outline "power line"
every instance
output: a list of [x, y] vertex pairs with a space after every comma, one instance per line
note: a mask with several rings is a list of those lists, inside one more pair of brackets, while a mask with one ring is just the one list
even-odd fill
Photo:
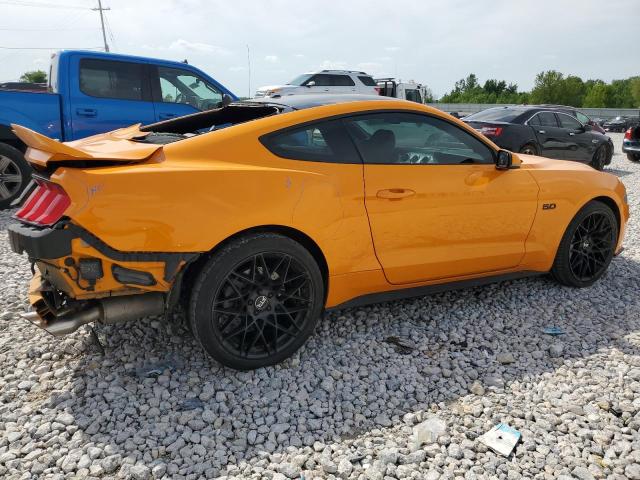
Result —
[[64, 29], [60, 28], [18, 28], [0, 27], [0, 31], [23, 31], [30, 32], [53, 31], [80, 31], [99, 30], [100, 27], [82, 28], [68, 28]]
[[104, 47], [99, 46], [97, 47], [12, 47], [0, 46], [0, 49], [7, 50], [96, 50], [100, 50]]
[[71, 5], [47, 3], [43, 3], [27, 1], [19, 1], [1, 0], [0, 4], [15, 6], [30, 7], [50, 8], [63, 9], [75, 9], [90, 10], [90, 8], [88, 7], [76, 5]]

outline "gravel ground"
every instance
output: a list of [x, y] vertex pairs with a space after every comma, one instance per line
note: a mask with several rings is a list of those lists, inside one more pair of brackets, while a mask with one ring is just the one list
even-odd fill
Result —
[[[0, 478], [137, 478], [342, 478], [367, 479], [580, 478], [640, 479], [640, 246], [640, 227], [634, 217], [627, 232], [625, 252], [614, 260], [606, 277], [591, 288], [579, 290], [560, 287], [544, 277], [327, 314], [299, 355], [278, 366], [242, 373], [226, 369], [209, 360], [181, 324], [149, 319], [121, 326], [97, 328], [95, 337], [87, 327], [62, 340], [51, 337], [17, 317], [27, 307], [25, 290], [30, 274], [26, 259], [10, 253], [4, 230], [10, 213], [0, 213], [0, 273], [3, 287], [0, 304]], [[491, 452], [476, 438], [501, 421], [521, 431], [522, 440], [508, 459]], [[633, 214], [640, 214], [640, 167], [618, 153], [609, 169], [626, 182]], [[436, 423], [445, 429], [432, 443], [421, 444], [426, 426]], [[555, 338], [540, 332], [546, 326], [560, 326], [566, 333]], [[619, 153], [622, 135], [613, 133]]]

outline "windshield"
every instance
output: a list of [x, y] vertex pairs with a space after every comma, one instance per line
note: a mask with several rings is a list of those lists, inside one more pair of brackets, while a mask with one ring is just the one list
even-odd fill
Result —
[[298, 76], [291, 81], [287, 83], [289, 85], [302, 86], [308, 79], [312, 77], [313, 74], [303, 74]]
[[522, 110], [518, 109], [498, 107], [498, 108], [487, 109], [469, 116], [465, 118], [465, 121], [488, 121], [511, 122], [523, 113]]

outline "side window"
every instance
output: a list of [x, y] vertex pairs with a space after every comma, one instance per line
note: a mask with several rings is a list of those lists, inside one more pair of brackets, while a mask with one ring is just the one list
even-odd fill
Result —
[[581, 124], [573, 117], [569, 115], [559, 113], [557, 115], [560, 122], [562, 128], [573, 130], [577, 130], [581, 129]]
[[552, 112], [541, 112], [537, 114], [540, 121], [540, 125], [542, 126], [553, 127], [558, 127], [558, 125], [555, 114]]
[[537, 114], [530, 119], [529, 119], [527, 123], [530, 125], [536, 126], [540, 126], [541, 125], [540, 116], [541, 115]]
[[411, 89], [405, 91], [406, 100], [413, 101], [413, 102], [422, 103], [421, 96], [419, 90], [415, 89]]
[[216, 88], [194, 73], [186, 70], [164, 67], [157, 67], [158, 71], [161, 97], [163, 102], [168, 103], [181, 103], [190, 105], [200, 110], [207, 110], [218, 107], [223, 97], [222, 93]]
[[311, 81], [315, 81], [315, 86], [332, 86], [333, 84], [332, 85], [331, 75], [323, 74], [317, 74], [312, 77], [307, 83], [307, 84]]
[[144, 100], [143, 86], [144, 82], [143, 65], [134, 63], [95, 59], [80, 59], [80, 73], [79, 77], [80, 89], [84, 94], [94, 97], [128, 100]]
[[409, 113], [387, 112], [354, 117], [345, 120], [347, 127], [363, 158], [365, 163], [376, 164], [418, 164], [453, 165], [474, 163], [487, 164], [494, 164], [494, 154], [492, 149], [474, 136], [457, 126], [435, 117]]
[[299, 128], [291, 129], [266, 135], [260, 138], [264, 146], [277, 156], [290, 159], [334, 163], [360, 164], [361, 160], [341, 121], [337, 120], [319, 122]]
[[576, 116], [579, 122], [580, 122], [584, 125], [585, 125], [589, 124], [590, 120], [586, 115], [580, 112], [576, 112]]
[[358, 78], [364, 85], [369, 86], [376, 86], [376, 82], [375, 81], [372, 77], [368, 76], [358, 76]]
[[335, 86], [354, 86], [355, 84], [351, 77], [347, 75], [332, 75], [332, 85]]

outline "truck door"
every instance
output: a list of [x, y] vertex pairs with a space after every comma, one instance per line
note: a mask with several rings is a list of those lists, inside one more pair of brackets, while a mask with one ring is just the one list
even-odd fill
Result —
[[70, 134], [66, 139], [73, 140], [138, 123], [146, 124], [153, 123], [155, 118], [149, 83], [145, 70], [145, 63], [87, 57], [80, 55], [70, 58], [69, 71], [70, 77], [69, 108], [65, 109], [70, 115]]
[[191, 70], [163, 66], [149, 65], [149, 75], [153, 93], [156, 121], [162, 121], [200, 111], [221, 107], [224, 93], [220, 89], [204, 78]]

